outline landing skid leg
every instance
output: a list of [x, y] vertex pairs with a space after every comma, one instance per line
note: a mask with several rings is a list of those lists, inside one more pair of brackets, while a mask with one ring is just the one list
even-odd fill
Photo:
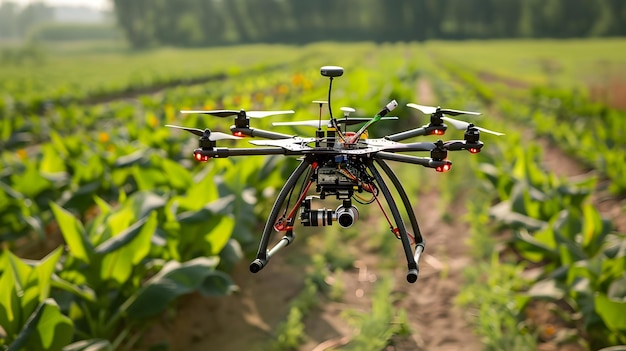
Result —
[[414, 283], [418, 277], [418, 267], [414, 257], [406, 229], [398, 208], [389, 189], [385, 183], [381, 175], [371, 162], [367, 166], [373, 175], [389, 206], [393, 217], [399, 231], [400, 238], [402, 242], [406, 257], [408, 266], [407, 279], [408, 283]]
[[401, 183], [396, 175], [383, 159], [375, 159], [385, 173], [390, 179], [398, 192], [409, 217], [415, 238], [415, 254], [413, 255], [417, 266], [417, 273], [419, 273], [419, 260], [425, 248], [425, 243], [420, 231], [419, 226], [409, 199]]
[[291, 190], [295, 187], [299, 179], [308, 168], [310, 166], [310, 162], [305, 158], [294, 171], [290, 176], [281, 190], [273, 206], [264, 228], [256, 258], [250, 265], [250, 270], [252, 273], [256, 273], [266, 266], [271, 256], [272, 255], [282, 248], [288, 245], [293, 240], [293, 232], [289, 237], [289, 233], [272, 249], [271, 254], [267, 249], [274, 225], [278, 217], [280, 211]]

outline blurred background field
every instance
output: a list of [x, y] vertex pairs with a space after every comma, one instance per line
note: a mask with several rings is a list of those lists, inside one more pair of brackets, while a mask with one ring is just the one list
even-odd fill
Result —
[[[620, 1], [404, 1], [159, 1], [65, 4], [1, 1], [0, 13], [0, 350], [244, 350], [598, 350], [626, 344], [626, 53], [626, 6]], [[410, 193], [427, 245], [418, 283], [406, 284], [401, 247], [374, 206], [360, 206], [361, 220], [350, 230], [299, 228], [297, 240], [258, 275], [246, 271], [274, 197], [296, 164], [293, 158], [272, 156], [221, 159], [199, 164], [190, 157], [198, 141], [163, 125], [175, 124], [227, 132], [233, 120], [180, 114], [185, 109], [296, 110], [294, 115], [253, 120], [253, 127], [300, 135], [313, 134], [311, 128], [271, 127], [273, 121], [316, 119], [318, 111], [311, 101], [327, 98], [327, 80], [318, 73], [322, 65], [342, 65], [346, 73], [334, 82], [333, 107], [352, 106], [359, 116], [373, 116], [388, 100], [397, 99], [399, 120], [376, 124], [370, 132], [371, 138], [422, 126], [429, 118], [405, 106], [408, 102], [483, 112], [474, 123], [506, 133], [505, 137], [481, 136], [486, 145], [481, 154], [449, 153], [453, 169], [444, 175], [417, 166], [393, 165]], [[246, 140], [221, 142], [223, 146], [249, 147]], [[461, 139], [462, 132], [449, 129], [444, 139]]]

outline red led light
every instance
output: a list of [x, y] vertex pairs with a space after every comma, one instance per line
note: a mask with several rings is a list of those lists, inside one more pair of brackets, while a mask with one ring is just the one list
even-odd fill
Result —
[[480, 152], [480, 149], [476, 148], [469, 148], [468, 151], [473, 154]]
[[438, 172], [446, 172], [450, 170], [451, 169], [451, 165], [449, 164], [445, 164], [441, 166], [438, 166], [434, 169]]
[[443, 130], [439, 129], [435, 129], [430, 133], [433, 135], [442, 135], [446, 132]]
[[237, 132], [233, 132], [233, 135], [239, 137], [243, 137], [245, 136], [244, 133], [240, 131], [235, 131]]
[[194, 157], [197, 161], [202, 162], [206, 162], [208, 161], [210, 157], [207, 155], [203, 155], [203, 154], [199, 152], [195, 152], [197, 153], [194, 153]]

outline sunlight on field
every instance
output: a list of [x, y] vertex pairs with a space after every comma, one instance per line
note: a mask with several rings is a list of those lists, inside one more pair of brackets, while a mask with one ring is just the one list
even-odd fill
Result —
[[[624, 290], [626, 159], [625, 110], [621, 108], [626, 67], [626, 39], [582, 40], [436, 41], [396, 43], [326, 42], [304, 45], [245, 45], [196, 49], [158, 48], [135, 51], [118, 42], [80, 42], [49, 46], [0, 47], [0, 219], [0, 321], [7, 337], [0, 340], [0, 349], [34, 332], [60, 348], [71, 342], [102, 345], [109, 349], [245, 349], [247, 344], [279, 350], [304, 350], [329, 345], [343, 349], [427, 349], [445, 344], [453, 348], [507, 350], [599, 348], [626, 342]], [[259, 274], [253, 276], [247, 266], [257, 249], [260, 233], [277, 195], [303, 154], [193, 159], [199, 136], [164, 127], [167, 123], [228, 133], [236, 119], [178, 112], [187, 109], [296, 110], [294, 114], [249, 119], [252, 127], [298, 136], [315, 136], [310, 126], [273, 126], [272, 122], [318, 119], [320, 109], [311, 101], [328, 99], [328, 79], [318, 72], [321, 65], [342, 65], [346, 74], [333, 80], [332, 110], [337, 118], [340, 105], [357, 109], [353, 117], [372, 117], [392, 99], [398, 100], [397, 120], [382, 121], [369, 129], [369, 139], [427, 126], [439, 128], [435, 116], [406, 106], [414, 103], [480, 112], [480, 116], [466, 113], [447, 121], [445, 134], [423, 135], [418, 141], [452, 140], [467, 149], [438, 149], [453, 166], [445, 175], [418, 164], [389, 163], [405, 188], [427, 243], [417, 285], [406, 283], [406, 260], [386, 203], [362, 201], [359, 220], [352, 228], [302, 228], [296, 216], [298, 239]], [[252, 147], [247, 140], [218, 140], [210, 148]], [[480, 136], [484, 149], [468, 149], [469, 136]], [[42, 317], [62, 333], [33, 327]], [[429, 148], [412, 154], [435, 159]], [[484, 129], [504, 132], [499, 137]]]
[[482, 72], [492, 74], [533, 84], [548, 84], [562, 87], [598, 84], [603, 81], [612, 80], [617, 74], [623, 81], [626, 76], [626, 50], [621, 49], [626, 46], [626, 39], [583, 39], [555, 40], [543, 39], [545, 40], [471, 41], [454, 42], [446, 41], [436, 41], [427, 43], [427, 47], [435, 54], [438, 59], [449, 60]]

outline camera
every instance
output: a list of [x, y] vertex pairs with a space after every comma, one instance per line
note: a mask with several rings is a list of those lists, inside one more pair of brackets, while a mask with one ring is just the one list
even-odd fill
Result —
[[352, 206], [350, 200], [344, 200], [343, 204], [338, 207], [335, 211], [326, 208], [318, 209], [311, 209], [311, 205], [312, 197], [306, 197], [303, 201], [301, 207], [300, 219], [303, 226], [330, 226], [335, 220], [342, 228], [349, 228], [357, 221], [359, 212], [356, 207]]

